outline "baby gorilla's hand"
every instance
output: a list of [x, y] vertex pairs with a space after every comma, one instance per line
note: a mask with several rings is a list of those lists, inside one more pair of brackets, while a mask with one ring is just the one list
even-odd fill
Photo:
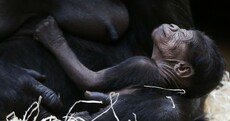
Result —
[[54, 48], [58, 47], [64, 43], [65, 43], [65, 39], [64, 39], [62, 31], [60, 30], [56, 22], [53, 17], [50, 16], [44, 20], [39, 24], [38, 25], [37, 29], [36, 29], [34, 34], [34, 38], [40, 42], [45, 46], [49, 48]]

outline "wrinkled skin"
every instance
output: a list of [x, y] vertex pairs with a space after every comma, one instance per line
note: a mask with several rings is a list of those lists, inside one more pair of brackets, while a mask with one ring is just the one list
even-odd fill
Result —
[[152, 38], [155, 44], [154, 45], [154, 50], [152, 56], [152, 58], [156, 60], [165, 59], [175, 59], [188, 61], [186, 59], [188, 48], [188, 43], [191, 42], [192, 37], [194, 36], [192, 30], [190, 30], [180, 29], [177, 25], [171, 24], [172, 25], [165, 24], [154, 30], [152, 34]]
[[[202, 32], [197, 30], [188, 30], [180, 28], [176, 25], [172, 24], [170, 25], [164, 24], [153, 31], [152, 36], [153, 42], [154, 40], [152, 59], [156, 60], [161, 70], [162, 75], [167, 81], [169, 87], [183, 88], [187, 91], [186, 97], [199, 97], [205, 95], [214, 89], [219, 84], [224, 72], [225, 68], [225, 64], [224, 59], [219, 50], [211, 38], [210, 38]], [[176, 73], [171, 73], [172, 69]]]

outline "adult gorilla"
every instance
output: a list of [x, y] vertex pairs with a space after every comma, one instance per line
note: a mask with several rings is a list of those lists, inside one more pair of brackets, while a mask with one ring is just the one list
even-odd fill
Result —
[[[50, 114], [57, 115], [63, 115], [74, 102], [82, 98], [82, 92], [79, 91], [69, 79], [52, 54], [39, 44], [33, 40], [33, 33], [38, 22], [44, 18], [34, 13], [32, 17], [26, 18], [19, 30], [15, 29], [9, 29], [10, 31], [6, 33], [1, 33], [1, 37], [8, 36], [13, 31], [17, 30], [17, 31], [1, 41], [0, 48], [0, 55], [1, 59], [0, 72], [0, 119], [4, 119], [6, 115], [12, 111], [16, 111], [17, 115], [21, 115], [24, 111], [33, 101], [37, 100], [39, 95], [43, 95], [43, 100], [41, 106], [41, 116], [45, 116]], [[117, 42], [110, 44], [111, 43], [104, 44], [91, 41], [79, 40], [81, 36], [76, 36], [77, 34], [63, 27], [67, 39], [70, 45], [78, 56], [82, 63], [92, 70], [99, 70], [116, 64], [130, 57], [138, 55], [151, 56], [152, 48], [151, 33], [153, 29], [163, 23], [173, 23], [184, 28], [189, 28], [193, 26], [188, 0], [130, 0], [132, 1], [126, 0], [121, 2], [123, 2], [127, 9], [129, 14], [129, 27], [124, 36], [121, 36]], [[14, 6], [5, 6], [5, 2], [1, 2], [1, 15], [5, 15], [4, 10], [11, 10]], [[63, 11], [56, 15], [56, 19], [66, 13], [70, 16], [74, 16], [73, 12], [69, 11]], [[43, 76], [36, 72], [46, 75], [46, 80], [42, 84], [38, 82]], [[57, 6], [55, 10], [61, 10], [69, 7], [63, 7]], [[11, 17], [17, 20], [16, 13], [9, 17]], [[2, 22], [1, 18], [1, 25], [7, 24], [7, 21]], [[64, 105], [60, 112], [61, 104], [61, 100]], [[83, 106], [76, 108], [79, 110], [83, 110]], [[70, 17], [68, 20], [72, 21], [76, 20]], [[86, 7], [87, 4], [82, 4], [82, 7]], [[83, 16], [82, 21], [87, 21]], [[60, 99], [58, 98], [56, 94], [60, 95]], [[88, 0], [88, 4], [93, 4]], [[73, 26], [73, 30], [78, 28]], [[93, 35], [95, 33], [89, 33], [89, 35]], [[23, 68], [32, 69], [30, 71]], [[97, 9], [100, 7], [91, 7]], [[59, 23], [61, 25], [67, 22]], [[78, 24], [79, 23], [72, 23], [73, 25]], [[11, 23], [19, 22], [18, 20]], [[82, 31], [80, 27], [78, 31]], [[74, 40], [78, 37], [78, 41]], [[68, 0], [67, 3], [72, 3]], [[32, 71], [32, 70], [36, 70], [37, 72]], [[15, 2], [14, 5], [18, 5]], [[70, 4], [71, 6], [76, 4]]]
[[51, 15], [55, 17], [65, 31], [67, 31], [75, 35], [88, 39], [99, 40], [97, 41], [105, 42], [116, 39], [124, 33], [128, 26], [129, 19], [127, 10], [123, 3], [119, 0], [96, 0], [98, 1], [90, 0], [64, 0], [66, 1], [60, 0], [45, 0], [47, 1], [34, 0], [30, 1], [26, 0], [10, 1], [12, 0], [2, 0], [0, 4], [1, 8], [0, 19], [1, 17], [0, 26], [0, 38], [3, 38], [15, 31], [30, 18], [34, 16], [41, 15]]

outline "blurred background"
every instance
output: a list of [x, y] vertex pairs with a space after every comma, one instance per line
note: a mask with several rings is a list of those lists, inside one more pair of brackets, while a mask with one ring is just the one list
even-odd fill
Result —
[[202, 31], [203, 31], [213, 39], [214, 39], [220, 50], [225, 58], [227, 64], [227, 68], [229, 72], [230, 70], [230, 5], [228, 2], [228, 0], [190, 0], [191, 4], [191, 7], [195, 23], [196, 28]]

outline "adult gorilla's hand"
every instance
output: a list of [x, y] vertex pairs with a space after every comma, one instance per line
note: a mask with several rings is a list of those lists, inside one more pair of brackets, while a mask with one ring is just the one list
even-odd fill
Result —
[[26, 69], [23, 69], [19, 67], [12, 65], [6, 63], [0, 62], [0, 78], [1, 76], [0, 85], [0, 120], [5, 119], [5, 116], [14, 111], [15, 111], [16, 115], [21, 117], [25, 112], [30, 105], [35, 101], [37, 101], [39, 96], [42, 96], [42, 100], [41, 105], [39, 118], [45, 117], [49, 115], [58, 113], [62, 106], [62, 104], [60, 100], [56, 94], [53, 91], [46, 87], [36, 80], [37, 79], [39, 80], [44, 79], [44, 76], [39, 74], [38, 72]]

